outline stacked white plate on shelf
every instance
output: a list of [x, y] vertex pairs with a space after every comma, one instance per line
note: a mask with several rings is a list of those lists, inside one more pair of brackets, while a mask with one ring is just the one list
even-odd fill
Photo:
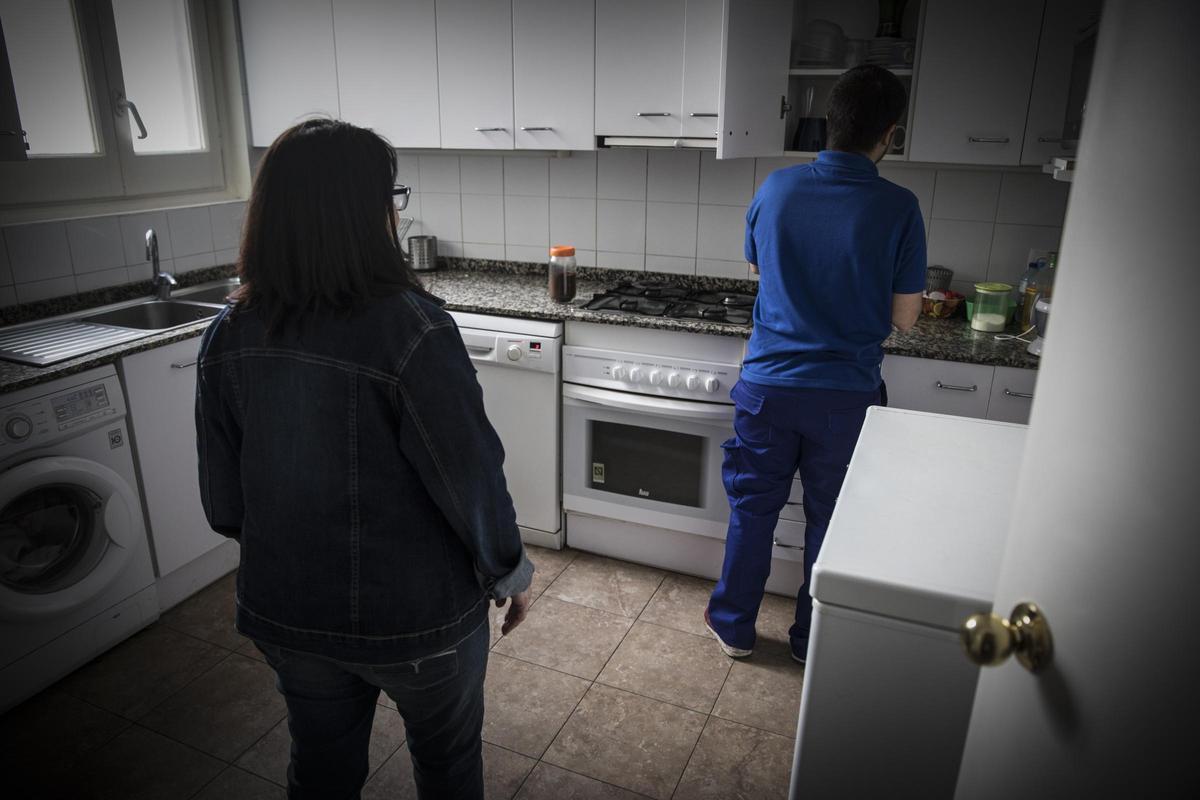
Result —
[[897, 68], [910, 67], [913, 63], [915, 51], [915, 44], [914, 40], [891, 37], [876, 37], [868, 41], [867, 63], [875, 65]]

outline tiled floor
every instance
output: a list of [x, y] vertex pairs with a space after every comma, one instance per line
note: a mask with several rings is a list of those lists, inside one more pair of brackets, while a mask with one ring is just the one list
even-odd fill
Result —
[[[581, 553], [529, 548], [537, 568], [533, 588], [536, 599], [524, 624], [508, 637], [499, 637], [500, 610], [492, 609], [492, 647], [487, 678], [484, 758], [488, 800], [559, 800], [601, 798], [786, 798], [803, 669], [789, 658], [786, 632], [792, 616], [792, 600], [768, 595], [759, 622], [759, 640], [752, 658], [731, 663], [704, 629], [702, 617], [711, 582]], [[160, 621], [0, 719], [0, 768], [7, 797], [232, 800], [283, 799], [289, 743], [284, 704], [258, 651], [233, 629], [233, 579], [229, 575], [163, 616]], [[371, 776], [362, 795], [370, 800], [416, 797], [402, 721], [382, 695], [370, 750]]]

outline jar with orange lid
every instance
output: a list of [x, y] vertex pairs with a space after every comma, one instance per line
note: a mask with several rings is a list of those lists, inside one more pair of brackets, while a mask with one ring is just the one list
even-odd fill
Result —
[[564, 303], [573, 299], [576, 293], [576, 276], [577, 270], [574, 247], [557, 245], [551, 247], [548, 271], [548, 292], [551, 299], [557, 302]]

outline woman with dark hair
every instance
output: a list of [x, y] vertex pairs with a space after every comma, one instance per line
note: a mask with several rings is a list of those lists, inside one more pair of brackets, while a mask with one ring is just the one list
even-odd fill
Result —
[[394, 149], [373, 132], [333, 120], [313, 120], [281, 133], [261, 161], [248, 207], [238, 267], [243, 281], [233, 304], [214, 320], [201, 345], [196, 408], [200, 487], [204, 510], [213, 529], [242, 543], [237, 586], [237, 627], [264, 653], [286, 702], [292, 741], [288, 781], [290, 798], [357, 798], [368, 773], [368, 744], [380, 689], [393, 698], [404, 720], [420, 798], [483, 798], [481, 734], [488, 643], [487, 604], [511, 602], [501, 631], [510, 632], [525, 617], [533, 569], [524, 552], [502, 470], [503, 449], [484, 413], [481, 390], [452, 318], [422, 288], [400, 252], [395, 216], [396, 164]]

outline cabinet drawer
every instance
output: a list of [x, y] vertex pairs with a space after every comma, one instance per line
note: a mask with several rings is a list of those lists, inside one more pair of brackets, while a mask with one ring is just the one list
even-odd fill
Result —
[[889, 406], [899, 408], [980, 418], [986, 418], [995, 369], [990, 366], [899, 356], [889, 356], [884, 359], [882, 371], [887, 386]]
[[803, 561], [805, 527], [805, 523], [790, 520], [780, 519], [776, 527], [774, 535], [775, 546], [772, 551], [772, 557], [798, 561]]
[[997, 366], [987, 413], [987, 419], [1027, 424], [1037, 377], [1037, 370], [1021, 369]]

